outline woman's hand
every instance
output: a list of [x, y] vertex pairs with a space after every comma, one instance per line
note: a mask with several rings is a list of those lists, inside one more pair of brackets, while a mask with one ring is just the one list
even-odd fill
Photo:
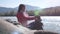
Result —
[[40, 16], [36, 16], [34, 17], [40, 18]]
[[36, 22], [38, 20], [42, 21], [41, 20], [40, 16], [35, 16], [36, 18], [35, 17]]

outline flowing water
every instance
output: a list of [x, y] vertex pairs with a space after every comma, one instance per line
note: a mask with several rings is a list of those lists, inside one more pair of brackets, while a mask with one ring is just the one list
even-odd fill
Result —
[[[60, 16], [41, 16], [42, 21], [41, 21], [43, 24], [43, 29], [45, 30], [56, 31], [60, 33]], [[7, 19], [11, 19], [13, 21], [17, 21], [17, 18], [14, 16], [15, 17], [11, 16], [12, 17], [6, 16], [8, 17], [4, 16], [6, 17], [0, 17], [0, 18]], [[30, 20], [29, 22], [31, 22]]]

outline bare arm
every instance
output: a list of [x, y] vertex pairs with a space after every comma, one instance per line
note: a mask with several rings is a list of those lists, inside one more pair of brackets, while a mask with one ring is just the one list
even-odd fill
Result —
[[30, 20], [34, 20], [35, 18], [35, 16], [30, 16], [25, 12], [23, 13], [26, 19]]

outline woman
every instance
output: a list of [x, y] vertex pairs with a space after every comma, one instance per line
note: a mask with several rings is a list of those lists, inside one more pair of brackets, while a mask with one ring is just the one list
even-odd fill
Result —
[[19, 22], [20, 23], [24, 26], [27, 27], [27, 21], [30, 20], [34, 20], [35, 18], [35, 16], [29, 16], [26, 12], [25, 5], [24, 4], [20, 4], [18, 9], [17, 18]]

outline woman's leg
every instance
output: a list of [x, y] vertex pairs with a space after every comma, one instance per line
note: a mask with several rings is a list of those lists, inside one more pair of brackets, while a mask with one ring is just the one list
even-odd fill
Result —
[[25, 23], [21, 23], [22, 26], [27, 27], [27, 22], [23, 22]]

